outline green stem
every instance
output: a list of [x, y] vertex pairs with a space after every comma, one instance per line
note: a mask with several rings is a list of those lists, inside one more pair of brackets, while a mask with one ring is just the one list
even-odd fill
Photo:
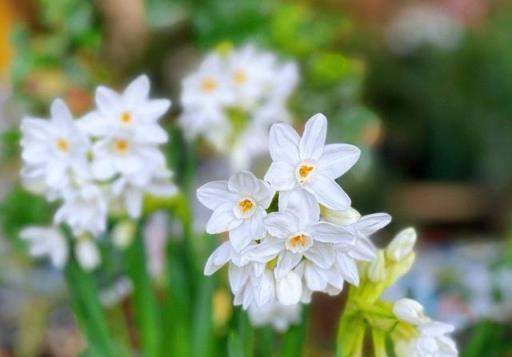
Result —
[[103, 356], [107, 357], [111, 356], [115, 356], [112, 338], [109, 332], [99, 299], [96, 284], [92, 276], [81, 269], [74, 257], [71, 257], [65, 268], [64, 274], [70, 294], [71, 304], [81, 330], [84, 334], [88, 344], [88, 349], [86, 353], [89, 356]]
[[375, 357], [388, 357], [386, 349], [385, 333], [381, 330], [377, 329], [372, 329], [372, 338], [374, 353]]
[[308, 307], [305, 306], [303, 309], [301, 323], [300, 325], [291, 327], [285, 334], [283, 339], [283, 343], [281, 352], [281, 356], [286, 357], [302, 356], [306, 333], [309, 311]]
[[139, 222], [136, 237], [130, 247], [126, 249], [124, 258], [125, 268], [134, 285], [134, 291], [133, 295], [134, 307], [137, 324], [139, 328], [142, 347], [142, 354], [146, 357], [155, 357], [160, 356], [160, 337], [161, 331], [156, 298], [153, 293], [153, 289], [150, 277], [147, 270], [146, 252], [142, 234], [142, 222]]

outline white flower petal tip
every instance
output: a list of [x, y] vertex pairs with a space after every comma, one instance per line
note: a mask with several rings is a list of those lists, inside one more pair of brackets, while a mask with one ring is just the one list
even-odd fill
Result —
[[395, 302], [393, 306], [393, 312], [396, 317], [401, 320], [417, 326], [424, 324], [431, 320], [424, 314], [424, 309], [422, 305], [416, 301], [411, 299], [403, 298]]

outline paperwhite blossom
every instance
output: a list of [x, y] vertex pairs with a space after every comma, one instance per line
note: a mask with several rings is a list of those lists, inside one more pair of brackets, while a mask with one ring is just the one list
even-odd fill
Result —
[[251, 322], [254, 326], [260, 326], [271, 325], [276, 331], [283, 332], [287, 330], [290, 325], [298, 324], [300, 320], [301, 304], [289, 305], [284, 305], [277, 302], [271, 302], [262, 306], [252, 305], [248, 310], [249, 317]]
[[398, 357], [454, 357], [458, 356], [457, 346], [451, 337], [446, 335], [454, 331], [454, 327], [448, 324], [432, 320], [425, 315], [423, 308], [418, 302], [410, 299], [401, 299], [396, 301], [393, 307], [393, 311], [396, 317], [400, 320], [410, 324], [417, 328], [418, 336], [408, 340], [401, 340], [395, 341], [395, 351]]
[[22, 171], [22, 177], [31, 182], [40, 181], [49, 188], [43, 186], [41, 191], [60, 189], [69, 184], [71, 172], [85, 178], [89, 171], [87, 163], [87, 152], [89, 148], [89, 140], [85, 134], [79, 130], [66, 104], [61, 99], [57, 99], [52, 102], [50, 110], [51, 114], [50, 120], [28, 117], [23, 119], [21, 124], [22, 140], [21, 138], [22, 156], [25, 165]]
[[261, 239], [265, 234], [265, 228], [263, 224], [263, 219], [266, 214], [265, 210], [270, 204], [274, 194], [267, 184], [256, 178], [251, 172], [241, 172], [234, 175], [227, 181], [216, 181], [208, 183], [200, 187], [197, 192], [197, 197], [202, 204], [214, 211], [207, 225], [206, 229], [208, 233], [213, 234], [229, 231], [230, 240], [234, 248], [239, 251], [244, 248], [253, 240]]
[[390, 259], [396, 262], [401, 260], [410, 254], [413, 250], [417, 238], [417, 234], [414, 228], [410, 227], [403, 230], [397, 234], [386, 248], [386, 256]]
[[233, 169], [240, 170], [248, 168], [253, 158], [265, 152], [267, 146], [266, 132], [271, 124], [280, 121], [287, 121], [291, 116], [286, 107], [288, 99], [298, 82], [298, 70], [294, 63], [280, 63], [272, 53], [260, 51], [253, 46], [248, 45], [224, 54], [213, 53], [207, 56], [196, 72], [191, 74], [183, 80], [181, 99], [183, 111], [178, 121], [186, 138], [190, 140], [201, 137], [219, 152], [230, 156]]
[[67, 261], [69, 253], [68, 250], [68, 245], [64, 236], [55, 228], [35, 227], [29, 227], [24, 229], [20, 233], [20, 237], [29, 243], [29, 254], [34, 257], [42, 257], [47, 256], [51, 262], [52, 265], [57, 268], [63, 268]]
[[105, 192], [97, 185], [93, 183], [86, 183], [75, 188], [70, 188], [63, 193], [64, 200], [62, 205], [57, 211], [54, 217], [55, 224], [65, 223], [70, 226], [75, 237], [85, 233], [89, 233], [96, 237], [106, 229], [106, 221], [108, 210], [108, 199]]
[[315, 196], [319, 203], [332, 209], [343, 210], [349, 207], [351, 202], [349, 197], [335, 181], [339, 177], [349, 170], [359, 158], [360, 150], [354, 146], [346, 144], [335, 144], [325, 145], [327, 130], [327, 118], [321, 114], [317, 114], [306, 122], [303, 136], [299, 137], [296, 131], [289, 125], [284, 123], [276, 124], [271, 127], [269, 141], [269, 150], [273, 161], [265, 176], [265, 180], [269, 181], [274, 189], [281, 191], [287, 191], [297, 188], [302, 188]]

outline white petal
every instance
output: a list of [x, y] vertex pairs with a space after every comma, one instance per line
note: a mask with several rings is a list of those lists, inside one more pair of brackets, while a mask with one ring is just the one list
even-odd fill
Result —
[[325, 244], [319, 243], [315, 243], [313, 247], [304, 252], [304, 256], [316, 265], [323, 269], [327, 269], [331, 267], [334, 262], [335, 255], [334, 254], [334, 250], [332, 246]]
[[266, 210], [265, 212], [262, 208], [258, 207], [251, 217], [249, 218], [248, 219], [250, 226], [250, 234], [253, 240], [258, 240], [263, 238], [266, 234], [266, 230], [265, 225], [263, 220], [266, 215]]
[[246, 219], [241, 221], [243, 222], [235, 228], [231, 229], [229, 232], [229, 238], [231, 243], [233, 247], [237, 252], [241, 252], [245, 248], [247, 247], [252, 240], [257, 239], [251, 235], [251, 221]]
[[156, 145], [166, 143], [168, 140], [168, 134], [163, 128], [156, 124], [150, 124], [148, 125], [140, 125], [135, 132], [134, 139], [137, 143], [146, 144], [154, 144]]
[[302, 285], [300, 277], [296, 273], [292, 271], [283, 279], [277, 280], [277, 295], [279, 302], [285, 305], [292, 305], [296, 304], [300, 301], [302, 294]]
[[382, 228], [391, 222], [391, 215], [384, 213], [375, 213], [377, 214], [372, 214], [361, 217], [361, 219], [352, 226], [363, 235], [368, 236], [374, 233]]
[[365, 237], [358, 237], [354, 247], [347, 252], [347, 255], [357, 260], [370, 261], [374, 260], [376, 258], [376, 254], [377, 250], [371, 241]]
[[340, 244], [346, 246], [350, 246], [355, 244], [355, 237], [352, 231], [341, 226], [337, 226], [330, 223], [322, 222], [315, 225], [313, 229], [314, 235], [314, 239], [317, 241], [327, 243]]
[[125, 201], [126, 209], [128, 214], [131, 218], [136, 219], [140, 217], [142, 209], [143, 194], [140, 190], [132, 189], [125, 192]]
[[91, 167], [92, 173], [94, 177], [100, 180], [106, 180], [111, 178], [116, 173], [112, 161], [107, 156], [103, 158], [98, 158], [93, 161]]
[[72, 115], [69, 109], [63, 100], [57, 97], [51, 104], [50, 112], [53, 120], [55, 121], [57, 125], [67, 125], [71, 124]]
[[337, 264], [341, 274], [345, 280], [356, 286], [360, 285], [359, 284], [359, 276], [357, 268], [355, 261], [351, 258], [343, 254], [338, 254], [336, 258]]
[[76, 123], [79, 129], [84, 132], [90, 135], [95, 136], [104, 136], [108, 134], [111, 129], [112, 125], [111, 121], [107, 120], [96, 112], [92, 112], [85, 115], [80, 119]]
[[269, 135], [269, 149], [271, 157], [274, 162], [285, 162], [291, 164], [297, 164], [300, 160], [299, 153], [299, 149], [298, 149], [300, 138], [296, 131], [288, 124], [284, 123], [279, 123], [272, 125]]
[[279, 162], [273, 162], [265, 175], [264, 179], [270, 183], [273, 189], [281, 191], [291, 190], [296, 184], [296, 180], [295, 176], [294, 167], [286, 162], [281, 161]]
[[300, 226], [304, 227], [314, 223], [318, 222], [320, 214], [320, 207], [315, 197], [310, 193], [302, 189], [298, 188], [289, 192], [283, 193], [279, 198], [279, 211], [289, 210], [295, 214], [299, 219]]
[[230, 286], [232, 290], [235, 294], [240, 291], [240, 290], [247, 280], [249, 276], [247, 273], [247, 270], [243, 267], [237, 267], [236, 265], [230, 264], [228, 274]]
[[213, 274], [217, 271], [229, 261], [231, 253], [231, 246], [229, 242], [225, 242], [217, 248], [209, 257], [205, 265], [204, 272], [205, 275], [209, 276]]
[[340, 210], [344, 210], [350, 207], [351, 202], [350, 198], [338, 184], [334, 180], [319, 173], [313, 180], [307, 183], [304, 188], [312, 193], [322, 205], [326, 206], [331, 209]]
[[306, 123], [303, 135], [300, 141], [299, 147], [301, 159], [304, 160], [310, 159], [317, 160], [321, 157], [326, 138], [327, 128], [327, 120], [324, 115], [319, 113], [310, 118]]
[[99, 86], [96, 90], [95, 96], [95, 100], [97, 105], [101, 112], [108, 114], [115, 114], [121, 110], [121, 99], [118, 93], [115, 92], [109, 88], [103, 86]]
[[252, 196], [253, 193], [258, 191], [260, 187], [259, 186], [259, 180], [250, 172], [246, 171], [242, 171], [235, 174], [230, 177], [228, 181], [228, 187], [230, 191], [237, 192], [245, 196]]
[[144, 105], [136, 109], [137, 114], [148, 120], [153, 120], [158, 118], [165, 114], [169, 109], [171, 105], [171, 101], [167, 99], [152, 99], [144, 103]]
[[258, 262], [265, 263], [275, 258], [284, 248], [284, 244], [283, 240], [272, 238], [270, 237], [265, 239], [265, 240], [250, 251], [250, 258]]
[[220, 206], [215, 209], [207, 224], [206, 231], [210, 234], [216, 234], [232, 230], [233, 229], [242, 223], [242, 221], [235, 217], [232, 207], [231, 203], [227, 203]]
[[327, 287], [327, 282], [323, 274], [314, 267], [314, 265], [306, 264], [304, 274], [305, 280], [308, 287], [310, 289], [313, 291], [322, 291]]
[[123, 93], [123, 97], [125, 104], [130, 105], [137, 105], [144, 101], [148, 97], [150, 89], [150, 83], [149, 78], [145, 75], [141, 75], [130, 83]]
[[235, 194], [229, 191], [227, 181], [212, 181], [198, 188], [197, 193], [197, 197], [200, 202], [209, 209], [214, 210], [221, 205], [231, 202], [233, 204], [237, 198]]
[[278, 279], [282, 279], [294, 268], [295, 268], [302, 258], [302, 254], [298, 254], [288, 251], [284, 251], [279, 257], [277, 264], [275, 273]]
[[271, 213], [264, 218], [264, 223], [266, 227], [267, 231], [270, 235], [278, 238], [285, 239], [289, 237], [290, 235], [299, 231], [298, 218], [290, 212], [275, 212]]
[[336, 179], [345, 173], [356, 163], [360, 156], [360, 150], [354, 146], [346, 144], [333, 144], [325, 146], [322, 156], [320, 157], [318, 170], [319, 170], [327, 176], [333, 179]]
[[263, 273], [259, 282], [259, 286], [256, 287], [255, 295], [256, 303], [261, 306], [267, 303], [274, 298], [275, 294], [275, 288], [274, 279], [271, 272], [269, 270], [265, 270], [265, 272]]

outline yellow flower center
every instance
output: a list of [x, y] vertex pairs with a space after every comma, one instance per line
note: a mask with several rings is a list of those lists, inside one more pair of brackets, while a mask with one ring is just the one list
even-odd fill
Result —
[[244, 214], [248, 212], [254, 207], [254, 203], [251, 199], [247, 198], [243, 198], [245, 199], [240, 200], [238, 204], [240, 211]]
[[218, 83], [214, 80], [210, 78], [207, 78], [203, 79], [200, 85], [202, 91], [206, 93], [210, 93], [214, 92], [217, 88], [218, 87]]
[[246, 83], [248, 79], [247, 73], [246, 72], [241, 70], [238, 70], [234, 72], [233, 77], [233, 81], [238, 85], [242, 85]]
[[119, 139], [115, 141], [114, 145], [115, 151], [119, 154], [124, 154], [128, 151], [129, 147], [129, 144], [127, 140], [123, 139]]
[[127, 125], [131, 124], [133, 120], [132, 115], [130, 112], [126, 111], [122, 113], [119, 119], [121, 123]]
[[295, 248], [299, 245], [301, 246], [299, 247], [304, 247], [306, 243], [306, 236], [303, 234], [299, 234], [291, 238], [290, 239], [290, 245], [294, 248]]
[[306, 182], [311, 173], [315, 170], [315, 166], [307, 163], [303, 163], [298, 167], [297, 172], [297, 178], [298, 182], [302, 184]]
[[55, 145], [57, 149], [58, 150], [62, 152], [68, 152], [70, 147], [69, 142], [65, 139], [61, 137], [60, 137], [56, 140]]

